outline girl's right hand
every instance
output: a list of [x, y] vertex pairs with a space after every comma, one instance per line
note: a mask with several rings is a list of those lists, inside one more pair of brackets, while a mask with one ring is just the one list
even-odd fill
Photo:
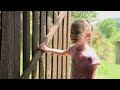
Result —
[[48, 48], [43, 42], [42, 45], [41, 43], [39, 47], [42, 51], [46, 52], [48, 49]]

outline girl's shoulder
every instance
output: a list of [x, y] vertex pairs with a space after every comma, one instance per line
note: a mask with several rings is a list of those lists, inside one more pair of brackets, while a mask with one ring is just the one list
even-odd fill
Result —
[[86, 54], [92, 57], [97, 57], [97, 55], [95, 51], [92, 47], [88, 46], [86, 52]]
[[71, 45], [67, 48], [68, 54], [72, 55], [75, 51], [75, 46], [77, 45], [74, 44], [72, 45]]

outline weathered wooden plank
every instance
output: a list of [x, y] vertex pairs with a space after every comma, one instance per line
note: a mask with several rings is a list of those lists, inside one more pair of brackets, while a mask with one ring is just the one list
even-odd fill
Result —
[[[67, 33], [67, 13], [65, 17], [64, 16], [64, 20], [63, 33], [63, 50], [66, 50], [67, 42], [66, 44], [67, 35], [66, 37]], [[65, 60], [67, 59], [65, 55], [63, 58], [63, 79], [66, 79], [66, 74], [67, 76], [66, 69], [67, 71], [66, 64], [67, 61]]]
[[[44, 42], [46, 35], [46, 11], [41, 11], [41, 38], [40, 36], [41, 40], [40, 43]], [[39, 79], [43, 79], [45, 76], [43, 76], [47, 74], [45, 72], [46, 68], [44, 68], [45, 66], [45, 59], [46, 55], [44, 53], [42, 57], [40, 60], [40, 69], [41, 77], [40, 75], [41, 78]]]
[[[59, 35], [58, 33], [59, 38], [58, 41], [59, 39], [58, 44], [58, 49], [62, 49], [62, 22], [59, 27]], [[58, 56], [58, 79], [61, 79], [61, 62], [62, 56]]]
[[[61, 49], [63, 50], [64, 41], [63, 43], [64, 39], [64, 31], [63, 33], [64, 27], [64, 20], [63, 18], [62, 25], [62, 32], [61, 30], [62, 36], [62, 40], [61, 45], [62, 43], [62, 48]], [[61, 79], [63, 79], [63, 55], [61, 58]]]
[[14, 79], [14, 12], [12, 11], [2, 11], [2, 42], [1, 55], [1, 59], [0, 74], [0, 78], [3, 79]]
[[1, 63], [1, 47], [2, 39], [2, 35], [1, 22], [1, 10], [0, 12], [0, 65]]
[[[46, 63], [47, 67], [47, 74], [46, 78], [49, 79], [51, 79], [51, 65], [52, 53], [49, 52], [45, 54], [47, 54], [47, 59]], [[47, 35], [50, 31], [50, 27], [51, 28], [53, 24], [52, 20], [53, 16], [53, 11], [47, 11], [47, 29], [46, 27], [47, 31]], [[49, 47], [53, 46], [52, 45], [51, 41], [48, 46]]]
[[[47, 34], [47, 35], [44, 42], [47, 46], [48, 45], [55, 32], [56, 32], [58, 27], [59, 27], [60, 24], [67, 12], [68, 11], [63, 11], [65, 12], [61, 12], [59, 16], [58, 15], [57, 20], [55, 24], [50, 30], [49, 34]], [[30, 73], [33, 69], [35, 64], [36, 64], [39, 58], [41, 57], [42, 53], [39, 49], [33, 57], [29, 64], [22, 75], [21, 76], [22, 79], [26, 78]]]
[[[44, 79], [44, 70], [42, 57], [40, 57], [39, 60], [39, 79]], [[41, 12], [40, 10], [39, 23], [40, 23], [39, 28], [39, 45], [41, 42]]]
[[[53, 69], [52, 67], [53, 71], [53, 72], [52, 76], [53, 74], [52, 79], [56, 79], [57, 75], [56, 77], [57, 73], [56, 75], [57, 71], [57, 55], [55, 54], [53, 54]], [[54, 36], [53, 37], [53, 48], [56, 48], [57, 50], [57, 38], [58, 32], [55, 32]], [[56, 21], [56, 19], [58, 15], [57, 16], [57, 11], [54, 11], [54, 14], [53, 23], [57, 22]], [[57, 29], [57, 31], [58, 31], [58, 30]]]
[[[33, 27], [32, 31], [33, 35], [32, 36], [32, 57], [33, 57], [38, 47], [39, 43], [39, 11], [33, 11], [33, 21], [32, 19], [33, 23]], [[38, 79], [38, 68], [37, 68], [39, 64], [38, 65], [38, 61], [37, 64], [35, 66], [34, 70], [32, 72], [32, 79]]]
[[[56, 72], [57, 70], [56, 75], [56, 79], [58, 79], [59, 66], [59, 57], [58, 59], [59, 56], [57, 54], [57, 63]], [[59, 47], [59, 29], [58, 27], [57, 34], [57, 50]], [[59, 11], [57, 11], [57, 17], [59, 15]]]
[[[30, 11], [23, 11], [23, 73], [24, 71], [28, 65], [30, 61]], [[28, 78], [29, 78], [29, 77], [28, 76]]]
[[[67, 14], [67, 19], [68, 27], [67, 25], [68, 29], [68, 48], [70, 45], [70, 41], [71, 41], [70, 37], [70, 33], [71, 23], [71, 11], [67, 12], [68, 16]], [[71, 67], [71, 57], [69, 56], [67, 56], [67, 79], [70, 79], [70, 75]]]
[[20, 36], [21, 26], [21, 22], [20, 24], [21, 20], [21, 11], [15, 11], [15, 16], [14, 17], [15, 21], [15, 25], [14, 29], [15, 27], [14, 32], [15, 33], [14, 40], [15, 44], [14, 45], [14, 51], [15, 49], [14, 53], [15, 51], [14, 55], [15, 59], [14, 57], [15, 60], [15, 64], [14, 62], [15, 66], [15, 71], [13, 72], [15, 72], [14, 76], [15, 74], [15, 79], [21, 78], [20, 77]]

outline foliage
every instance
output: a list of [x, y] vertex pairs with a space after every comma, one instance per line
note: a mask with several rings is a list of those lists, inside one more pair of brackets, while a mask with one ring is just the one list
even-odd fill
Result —
[[95, 11], [72, 11], [72, 20], [74, 21], [80, 19], [86, 19], [95, 20], [97, 15]]
[[98, 23], [97, 25], [99, 29], [106, 37], [106, 38], [110, 38], [113, 32], [114, 33], [115, 32], [117, 28], [116, 29], [116, 24], [114, 20], [110, 18], [108, 18]]
[[116, 27], [120, 29], [120, 18], [113, 18], [113, 19], [116, 23]]

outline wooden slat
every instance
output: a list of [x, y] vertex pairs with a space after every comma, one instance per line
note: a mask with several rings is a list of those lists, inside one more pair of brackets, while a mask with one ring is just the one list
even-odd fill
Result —
[[[39, 79], [44, 79], [44, 70], [42, 57], [40, 57], [39, 60]], [[39, 28], [39, 45], [41, 42], [41, 12], [40, 10], [39, 23], [40, 23]]]
[[[32, 33], [33, 31], [32, 40], [32, 55], [33, 57], [38, 47], [39, 43], [39, 21], [38, 23], [39, 19], [39, 12], [37, 11], [33, 11], [33, 28]], [[38, 61], [37, 64], [35, 66], [34, 70], [32, 72], [32, 79], [38, 79], [38, 68], [37, 68], [39, 65]]]
[[[47, 67], [47, 77], [45, 78], [50, 79], [51, 79], [51, 61], [52, 55], [51, 57], [52, 53], [49, 52], [45, 54], [47, 54], [47, 63], [46, 61]], [[47, 11], [47, 35], [50, 31], [50, 27], [51, 28], [53, 24], [52, 20], [53, 16], [53, 11]], [[48, 46], [49, 47], [51, 47], [52, 43], [50, 42]]]
[[[64, 20], [63, 33], [63, 50], [66, 50], [66, 47], [67, 45], [66, 41], [67, 37], [66, 39], [67, 35], [66, 37], [67, 33], [67, 13], [65, 17], [64, 16]], [[66, 61], [67, 63], [66, 59], [67, 59], [65, 55], [63, 58], [63, 79], [66, 79], [66, 68], [67, 70], [66, 65]]]
[[12, 11], [2, 11], [2, 42], [1, 55], [1, 59], [0, 74], [0, 78], [3, 79], [13, 79], [14, 77], [14, 12]]
[[[57, 20], [55, 24], [50, 30], [49, 34], [47, 34], [47, 38], [46, 36], [44, 43], [47, 45], [48, 45], [55, 32], [56, 32], [58, 27], [59, 27], [60, 24], [67, 12], [68, 11], [63, 11], [65, 12], [61, 12], [60, 14], [57, 18]], [[33, 57], [31, 61], [25, 70], [25, 71], [22, 75], [21, 77], [22, 79], [27, 77], [33, 69], [35, 64], [36, 64], [39, 58], [41, 57], [42, 53], [40, 50], [36, 52], [36, 53]]]
[[[24, 72], [24, 71], [28, 65], [30, 61], [30, 11], [24, 11], [23, 14], [23, 74]], [[28, 76], [27, 78], [29, 78]]]
[[[58, 79], [59, 66], [59, 57], [58, 59], [59, 56], [57, 54], [57, 62], [56, 66], [57, 64], [56, 71], [57, 69], [56, 75], [56, 79]], [[57, 36], [57, 50], [59, 47], [59, 29], [58, 27]], [[57, 11], [57, 17], [59, 15], [59, 11]]]
[[[52, 74], [53, 72], [52, 76], [53, 74], [52, 79], [56, 79], [57, 75], [56, 77], [57, 73], [56, 75], [57, 71], [57, 55], [55, 54], [53, 54], [53, 69], [52, 67], [53, 71]], [[53, 37], [53, 48], [57, 48], [57, 38], [58, 32], [56, 32]], [[57, 11], [54, 11], [54, 16], [53, 21], [55, 24], [57, 16]]]
[[[62, 49], [62, 22], [59, 27], [59, 38], [58, 41], [59, 39], [58, 44], [58, 49]], [[61, 62], [62, 56], [58, 56], [58, 79], [61, 79]]]
[[[63, 50], [64, 41], [63, 43], [64, 39], [64, 31], [63, 33], [64, 29], [64, 20], [63, 18], [62, 24], [62, 28], [61, 35], [62, 33], [61, 37], [62, 35], [62, 40], [61, 45], [62, 43], [62, 48], [61, 49]], [[63, 55], [61, 58], [61, 79], [63, 79]]]
[[[46, 35], [46, 11], [41, 11], [41, 35], [40, 39], [41, 39], [40, 43], [44, 42]], [[45, 73], [45, 67], [44, 69], [45, 65], [45, 54], [43, 54], [42, 58], [40, 60], [40, 72], [41, 74], [40, 79], [43, 79], [45, 76], [44, 77]]]
[[[67, 25], [68, 29], [68, 48], [70, 45], [70, 41], [71, 41], [70, 37], [70, 33], [71, 23], [71, 11], [67, 12], [68, 16], [67, 15], [68, 20], [67, 18], [68, 27]], [[71, 67], [71, 57], [69, 56], [67, 56], [67, 79], [70, 79], [70, 75]]]
[[[59, 27], [59, 35], [58, 33], [59, 38], [58, 45], [58, 49], [62, 49], [62, 36], [63, 38], [62, 33], [62, 22]], [[58, 56], [58, 79], [61, 79], [61, 73], [62, 75], [61, 71], [61, 67], [62, 63], [61, 65], [62, 57], [63, 56]], [[60, 13], [60, 12], [61, 11], [57, 12]]]
[[1, 46], [2, 40], [2, 36], [1, 23], [1, 10], [0, 12], [0, 65], [1, 63]]
[[15, 11], [15, 18], [14, 16], [15, 20], [15, 25], [14, 29], [15, 27], [14, 32], [15, 33], [14, 40], [15, 41], [14, 48], [15, 52], [14, 55], [15, 59], [14, 57], [15, 60], [15, 64], [14, 62], [15, 66], [15, 72], [14, 70], [15, 74], [15, 79], [21, 78], [20, 77], [20, 36], [21, 26], [21, 22], [20, 24], [21, 20], [21, 12], [19, 11]]

